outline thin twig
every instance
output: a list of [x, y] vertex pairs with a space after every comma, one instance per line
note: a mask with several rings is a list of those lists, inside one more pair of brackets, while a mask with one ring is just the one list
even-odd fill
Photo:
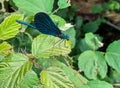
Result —
[[1, 11], [4, 12], [6, 12], [6, 10], [4, 6], [4, 0], [2, 0], [1, 3], [2, 7]]
[[106, 25], [107, 24], [112, 27], [120, 31], [120, 27], [116, 26], [117, 25], [110, 23], [112, 22], [106, 21]]
[[120, 87], [120, 83], [114, 83], [113, 86]]
[[41, 69], [39, 70], [45, 69], [43, 67], [38, 64], [35, 60], [35, 59], [32, 61], [36, 68]]
[[68, 0], [68, 3], [71, 3], [71, 0]]
[[54, 10], [51, 14], [53, 14], [57, 12], [60, 8], [58, 8]]
[[76, 72], [81, 73], [83, 71], [80, 69]]
[[32, 61], [36, 68], [43, 70], [42, 69], [44, 68], [38, 64], [35, 60], [35, 58], [31, 55], [27, 54], [26, 49], [25, 47], [25, 50], [22, 50], [21, 48], [22, 53], [28, 57], [29, 59], [30, 57], [29, 61], [30, 59], [31, 63]]
[[67, 59], [66, 55], [64, 59], [65, 61], [68, 66], [68, 67], [72, 68], [69, 62], [70, 61], [67, 61], [66, 57]]

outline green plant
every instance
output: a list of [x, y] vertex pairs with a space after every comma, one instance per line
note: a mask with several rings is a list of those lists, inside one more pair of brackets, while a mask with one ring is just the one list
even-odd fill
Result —
[[[79, 24], [75, 25], [77, 29], [83, 28], [84, 35], [80, 30], [75, 30], [74, 25], [68, 23], [61, 17], [56, 13], [62, 9], [67, 9], [70, 5], [69, 0], [56, 0], [57, 7], [54, 6], [55, 0], [27, 0], [13, 0], [14, 4], [11, 1], [11, 3], [14, 8], [18, 7], [18, 10], [12, 13], [8, 16], [1, 22], [0, 27], [0, 84], [0, 88], [113, 88], [113, 78], [115, 82], [120, 82], [120, 79], [115, 79], [119, 77], [120, 69], [120, 50], [119, 52], [120, 44], [120, 40], [115, 41], [109, 45], [105, 52], [98, 50], [103, 47], [104, 43], [102, 43], [103, 38], [98, 34], [94, 34], [98, 29], [101, 23], [106, 21], [102, 18], [99, 18], [95, 21], [84, 24], [82, 18], [80, 17], [77, 18], [78, 23]], [[66, 34], [71, 38], [68, 40], [63, 40], [59, 38], [53, 36], [42, 34], [36, 30], [30, 28], [24, 25], [21, 25], [16, 22], [17, 19], [27, 21], [25, 22], [33, 23], [34, 15], [38, 12], [44, 12], [48, 13], [56, 25]], [[93, 13], [99, 13], [102, 11], [101, 7], [94, 6], [93, 9]], [[78, 51], [73, 52], [77, 49]], [[56, 10], [53, 10], [53, 6], [54, 8]], [[85, 35], [85, 37], [82, 36]], [[107, 69], [110, 68], [110, 70]], [[107, 74], [110, 73], [110, 77], [109, 74]]]

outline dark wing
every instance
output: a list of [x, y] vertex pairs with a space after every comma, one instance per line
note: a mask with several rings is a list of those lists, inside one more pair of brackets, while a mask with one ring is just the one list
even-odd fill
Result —
[[46, 13], [40, 12], [41, 13], [37, 13], [34, 18], [34, 23], [37, 29], [41, 32], [45, 34], [56, 36], [58, 37], [61, 33], [61, 32], [57, 26], [55, 25], [51, 19]]

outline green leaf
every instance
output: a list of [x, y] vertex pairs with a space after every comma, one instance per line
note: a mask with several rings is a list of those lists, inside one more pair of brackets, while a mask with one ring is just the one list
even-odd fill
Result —
[[9, 40], [9, 43], [14, 46], [13, 49], [14, 47], [14, 51], [18, 52], [22, 50], [25, 50], [28, 54], [29, 52], [30, 54], [31, 50], [32, 36], [28, 33], [27, 32], [21, 33], [22, 32], [18, 33], [16, 37]]
[[0, 85], [1, 83], [0, 87], [3, 88], [30, 88], [38, 84], [39, 81], [38, 80], [37, 75], [30, 69], [32, 69], [32, 65], [33, 65], [31, 61], [29, 61], [29, 59], [25, 56], [21, 54], [11, 54], [11, 55], [1, 61], [0, 62]]
[[59, 0], [58, 3], [59, 8], [61, 9], [69, 7], [71, 5], [69, 1], [67, 0]]
[[20, 88], [39, 88], [40, 85], [38, 84], [40, 84], [39, 79], [37, 75], [34, 71], [30, 70], [28, 70], [30, 71], [26, 73], [24, 77], [21, 81], [22, 82], [18, 85], [19, 87]]
[[98, 30], [100, 25], [104, 20], [105, 19], [97, 19], [97, 20], [89, 22], [83, 25], [83, 31], [86, 32], [93, 32], [93, 33], [97, 31]]
[[85, 39], [81, 39], [79, 43], [78, 44], [78, 49], [79, 47], [82, 52], [83, 52], [87, 50], [91, 50], [91, 49], [87, 43], [86, 43]]
[[104, 55], [100, 52], [94, 52], [89, 50], [87, 51], [86, 51], [79, 56], [78, 61], [78, 65], [81, 70], [83, 70], [86, 76], [91, 79], [96, 79], [98, 74], [99, 76], [100, 74], [101, 78], [104, 78], [106, 76], [107, 70], [107, 65], [105, 61]]
[[0, 40], [6, 40], [12, 38], [19, 32], [19, 28], [22, 26], [16, 22], [17, 19], [21, 19], [24, 17], [22, 15], [18, 14], [13, 14], [9, 16], [1, 23], [0, 28]]
[[109, 74], [110, 79], [113, 79], [111, 81], [115, 83], [119, 83], [120, 81], [120, 73], [119, 73], [113, 69], [110, 70], [110, 76]]
[[4, 42], [0, 44], [0, 55], [4, 55], [3, 56], [7, 55], [11, 52], [12, 48], [12, 46], [6, 42]]
[[110, 84], [104, 81], [97, 80], [93, 80], [88, 82], [89, 88], [112, 88], [114, 87]]
[[86, 85], [87, 83], [89, 81], [80, 74], [76, 71], [71, 68], [70, 68], [66, 66], [64, 67], [63, 68], [64, 72], [68, 75], [69, 79], [72, 81], [75, 86], [75, 88], [90, 88]]
[[84, 84], [87, 84], [87, 79], [85, 78], [76, 71], [71, 68], [67, 66], [63, 63], [57, 60], [60, 59], [62, 60], [64, 58], [55, 57], [57, 58], [52, 58], [48, 59], [50, 58], [46, 59], [38, 59], [39, 61], [39, 63], [42, 67], [47, 68], [53, 66], [51, 67], [55, 66], [53, 67], [58, 67], [62, 69], [63, 71], [64, 69], [64, 71], [69, 78], [72, 82], [74, 84], [75, 88], [89, 88], [84, 86], [87, 86]]
[[63, 32], [65, 34], [69, 36], [69, 39], [72, 43], [72, 48], [74, 48], [76, 43], [76, 37], [75, 39], [76, 33], [76, 32], [74, 28], [75, 27], [72, 27], [67, 30]]
[[120, 40], [116, 41], [115, 41], [108, 46], [105, 56], [105, 58], [108, 64], [117, 71], [120, 72]]
[[99, 39], [97, 36], [92, 33], [86, 33], [85, 36], [85, 41], [87, 45], [88, 45], [91, 50], [96, 50], [101, 47], [103, 46], [103, 44]]
[[99, 13], [103, 10], [102, 9], [101, 5], [93, 5], [91, 9], [93, 14], [94, 13], [97, 14], [95, 13]]
[[47, 58], [51, 56], [54, 56], [65, 55], [69, 53], [70, 53], [71, 49], [71, 42], [67, 40], [63, 39], [65, 40], [61, 40], [60, 38], [52, 36], [48, 35], [50, 36], [43, 34], [40, 35], [35, 38], [34, 39], [32, 45], [32, 52], [33, 56], [37, 57], [38, 58]]
[[0, 55], [0, 61], [3, 60], [3, 56]]
[[[26, 12], [32, 14], [36, 14], [38, 12], [42, 12], [51, 13], [51, 12], [53, 8], [53, 6], [54, 0], [13, 0], [16, 6], [21, 9], [25, 10]], [[24, 3], [23, 4], [23, 2], [24, 2]]]
[[105, 1], [102, 5], [102, 7], [104, 10], [108, 10], [109, 8], [109, 4], [106, 2]]
[[50, 15], [50, 16], [57, 26], [60, 27], [66, 24], [66, 21], [62, 18], [60, 16], [54, 15]]
[[68, 77], [64, 72], [63, 70], [57, 67], [51, 67], [47, 69], [42, 71], [40, 74], [41, 76], [41, 81], [44, 86], [44, 88], [75, 88], [71, 81], [70, 81]]
[[86, 32], [96, 32], [98, 30], [99, 26], [94, 22], [89, 22], [83, 25], [83, 31]]
[[75, 22], [75, 26], [77, 30], [80, 29], [83, 24], [83, 18], [80, 16], [76, 16]]
[[71, 23], [67, 23], [60, 27], [60, 29], [64, 31], [71, 29], [69, 28], [73, 28], [73, 25], [69, 24]]
[[120, 3], [117, 1], [113, 1], [111, 0], [109, 3], [109, 8], [112, 10], [120, 10]]

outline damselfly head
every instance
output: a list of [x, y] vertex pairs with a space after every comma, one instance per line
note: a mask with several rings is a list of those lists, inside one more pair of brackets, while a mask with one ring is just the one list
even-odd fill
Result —
[[66, 39], [69, 40], [69, 36], [64, 34], [62, 34], [58, 36], [62, 39]]

